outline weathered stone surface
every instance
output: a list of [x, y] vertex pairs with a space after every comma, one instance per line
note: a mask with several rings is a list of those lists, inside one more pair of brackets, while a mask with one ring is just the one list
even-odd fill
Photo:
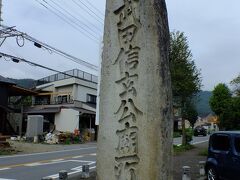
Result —
[[100, 121], [98, 141], [97, 168], [97, 176], [98, 180], [161, 180], [172, 179], [172, 117], [172, 102], [168, 56], [169, 40], [169, 33], [165, 0], [107, 0], [107, 6], [105, 23], [104, 47], [101, 77], [100, 94]]

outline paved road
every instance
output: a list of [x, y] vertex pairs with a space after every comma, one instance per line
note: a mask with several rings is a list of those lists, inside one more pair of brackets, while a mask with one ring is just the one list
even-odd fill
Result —
[[[67, 170], [71, 174], [75, 174], [81, 172], [81, 166], [84, 164], [89, 164], [91, 169], [96, 169], [96, 144], [85, 144], [83, 145], [75, 146], [71, 149], [67, 149], [59, 151], [40, 153], [21, 155], [8, 156], [0, 157], [0, 180], [6, 179], [9, 180], [39, 180], [43, 177], [51, 177], [54, 179], [58, 179], [58, 175], [57, 173], [61, 170]], [[196, 144], [208, 141], [209, 136], [204, 137], [194, 137], [192, 143]], [[181, 143], [181, 138], [175, 138], [173, 143], [177, 145]]]
[[[191, 144], [195, 145], [193, 144], [199, 144], [205, 142], [207, 142], [209, 139], [209, 135], [207, 136], [196, 136], [198, 137], [193, 136], [193, 139], [191, 143]], [[180, 145], [182, 141], [182, 138], [180, 137], [178, 138], [174, 138], [174, 142], [173, 140], [174, 145]]]
[[58, 175], [57, 173], [61, 170], [66, 170], [72, 174], [81, 172], [81, 166], [84, 164], [90, 164], [90, 169], [94, 169], [96, 166], [96, 144], [92, 144], [90, 145], [81, 145], [73, 149], [58, 151], [41, 153], [37, 153], [24, 155], [19, 155], [0, 157], [0, 180], [4, 179], [13, 180], [11, 179], [22, 180], [39, 180], [43, 177], [51, 177], [54, 179], [58, 179]]

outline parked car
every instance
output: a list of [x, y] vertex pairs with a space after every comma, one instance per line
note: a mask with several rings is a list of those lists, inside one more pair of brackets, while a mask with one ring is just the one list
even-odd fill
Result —
[[208, 151], [208, 155], [206, 164], [205, 168], [207, 175], [208, 180], [217, 180], [222, 179], [235, 180], [239, 180], [240, 178], [240, 131], [221, 131], [223, 132], [219, 132], [213, 133], [210, 137]]
[[204, 127], [200, 126], [199, 126], [195, 128], [194, 131], [194, 136], [200, 136], [198, 135], [206, 136], [207, 135], [207, 131]]

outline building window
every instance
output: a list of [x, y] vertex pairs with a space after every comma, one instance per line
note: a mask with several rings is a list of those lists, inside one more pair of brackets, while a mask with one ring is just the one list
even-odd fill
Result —
[[67, 103], [68, 102], [67, 97], [67, 95], [63, 95], [65, 96], [62, 96], [62, 103]]
[[58, 96], [58, 104], [62, 104], [62, 96]]
[[96, 104], [96, 99], [97, 99], [96, 95], [87, 94], [87, 102], [90, 103]]

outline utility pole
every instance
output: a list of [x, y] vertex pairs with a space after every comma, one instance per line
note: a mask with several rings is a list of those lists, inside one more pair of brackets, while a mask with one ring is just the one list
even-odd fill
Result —
[[2, 20], [3, 22], [2, 15], [2, 0], [0, 0], [0, 27], [1, 25]]

